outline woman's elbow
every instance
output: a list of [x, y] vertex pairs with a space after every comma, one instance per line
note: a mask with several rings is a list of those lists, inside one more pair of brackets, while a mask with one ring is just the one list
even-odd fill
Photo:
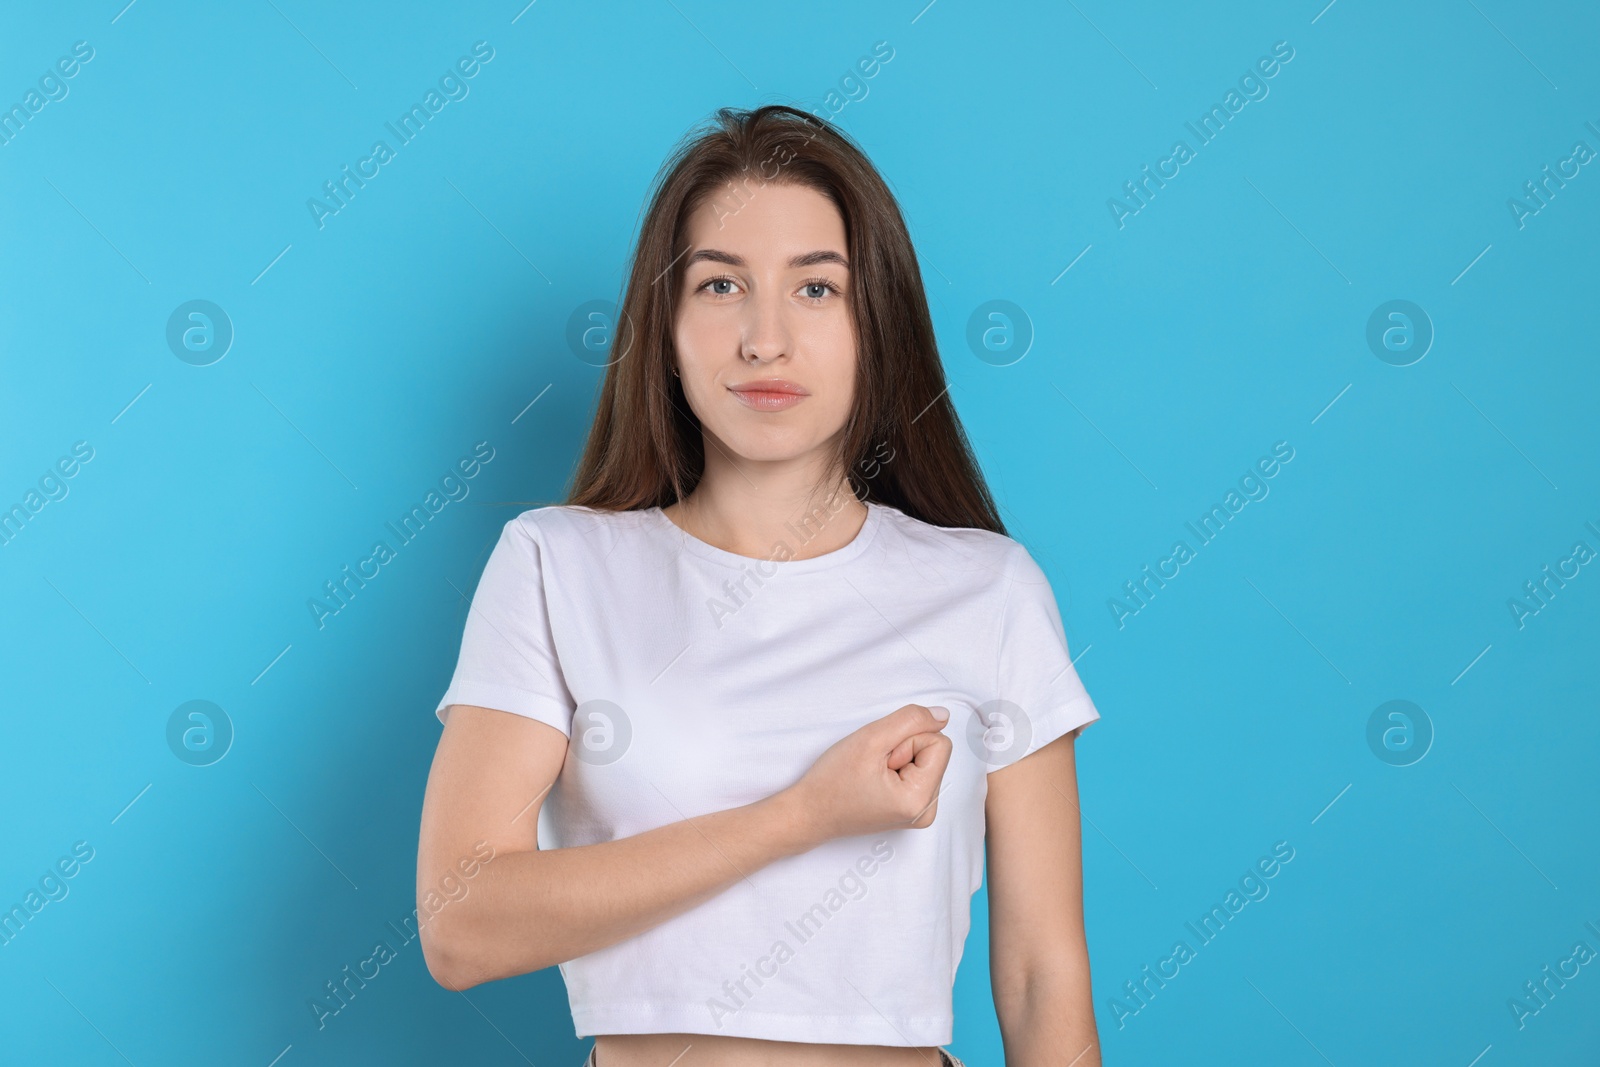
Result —
[[555, 959], [546, 963], [540, 958], [525, 957], [512, 962], [500, 952], [504, 942], [492, 936], [483, 937], [464, 927], [463, 916], [456, 916], [454, 922], [441, 922], [441, 914], [424, 928], [422, 936], [423, 953], [428, 972], [440, 986], [453, 991], [461, 991], [492, 981], [533, 972], [556, 964]]
[[481, 984], [489, 979], [478, 961], [474, 960], [472, 953], [463, 946], [461, 939], [453, 926], [440, 922], [441, 916], [436, 916], [421, 932], [421, 944], [425, 963], [431, 977], [443, 988], [459, 992]]

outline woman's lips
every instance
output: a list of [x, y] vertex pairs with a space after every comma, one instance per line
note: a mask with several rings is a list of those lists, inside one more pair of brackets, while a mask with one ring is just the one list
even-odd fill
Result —
[[750, 386], [729, 388], [731, 392], [746, 406], [759, 411], [777, 411], [793, 407], [809, 395], [797, 386], [790, 383], [765, 387], [765, 383], [757, 383]]
[[786, 409], [797, 404], [806, 397], [801, 394], [760, 390], [733, 390], [734, 395], [745, 405], [756, 410], [773, 411]]

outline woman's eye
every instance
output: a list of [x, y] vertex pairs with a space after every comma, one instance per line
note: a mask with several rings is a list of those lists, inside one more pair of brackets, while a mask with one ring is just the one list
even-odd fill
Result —
[[[819, 302], [831, 295], [839, 295], [843, 292], [836, 284], [826, 280], [816, 280], [802, 283], [800, 291], [805, 298], [814, 302]], [[703, 281], [698, 289], [717, 296], [732, 295], [737, 282], [733, 279], [726, 277], [715, 277]]]

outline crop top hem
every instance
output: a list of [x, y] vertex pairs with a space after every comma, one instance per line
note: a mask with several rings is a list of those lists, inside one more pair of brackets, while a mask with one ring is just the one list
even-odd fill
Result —
[[890, 1017], [875, 1013], [864, 1015], [761, 1013], [748, 1008], [732, 1009], [720, 1023], [711, 1019], [704, 1002], [652, 1002], [630, 1001], [607, 1004], [570, 1005], [577, 1038], [609, 1034], [645, 1034], [668, 1033], [700, 1034], [819, 1044], [819, 1024], [825, 1024], [826, 1043], [910, 1047], [943, 1046], [952, 1041], [954, 1020], [951, 1015]]

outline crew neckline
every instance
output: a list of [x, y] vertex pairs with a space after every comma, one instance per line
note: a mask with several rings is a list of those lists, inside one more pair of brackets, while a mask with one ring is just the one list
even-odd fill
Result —
[[[801, 559], [778, 560], [767, 557], [752, 557], [732, 552], [711, 544], [682, 529], [658, 505], [645, 510], [666, 532], [676, 534], [679, 547], [696, 555], [724, 565], [745, 569], [764, 563], [773, 563], [782, 573], [803, 573], [826, 569], [849, 562], [864, 553], [885, 520], [883, 513], [887, 506], [871, 500], [865, 501], [868, 511], [860, 530], [852, 540], [839, 548], [820, 555]], [[798, 534], [786, 541], [793, 549], [804, 543]]]

